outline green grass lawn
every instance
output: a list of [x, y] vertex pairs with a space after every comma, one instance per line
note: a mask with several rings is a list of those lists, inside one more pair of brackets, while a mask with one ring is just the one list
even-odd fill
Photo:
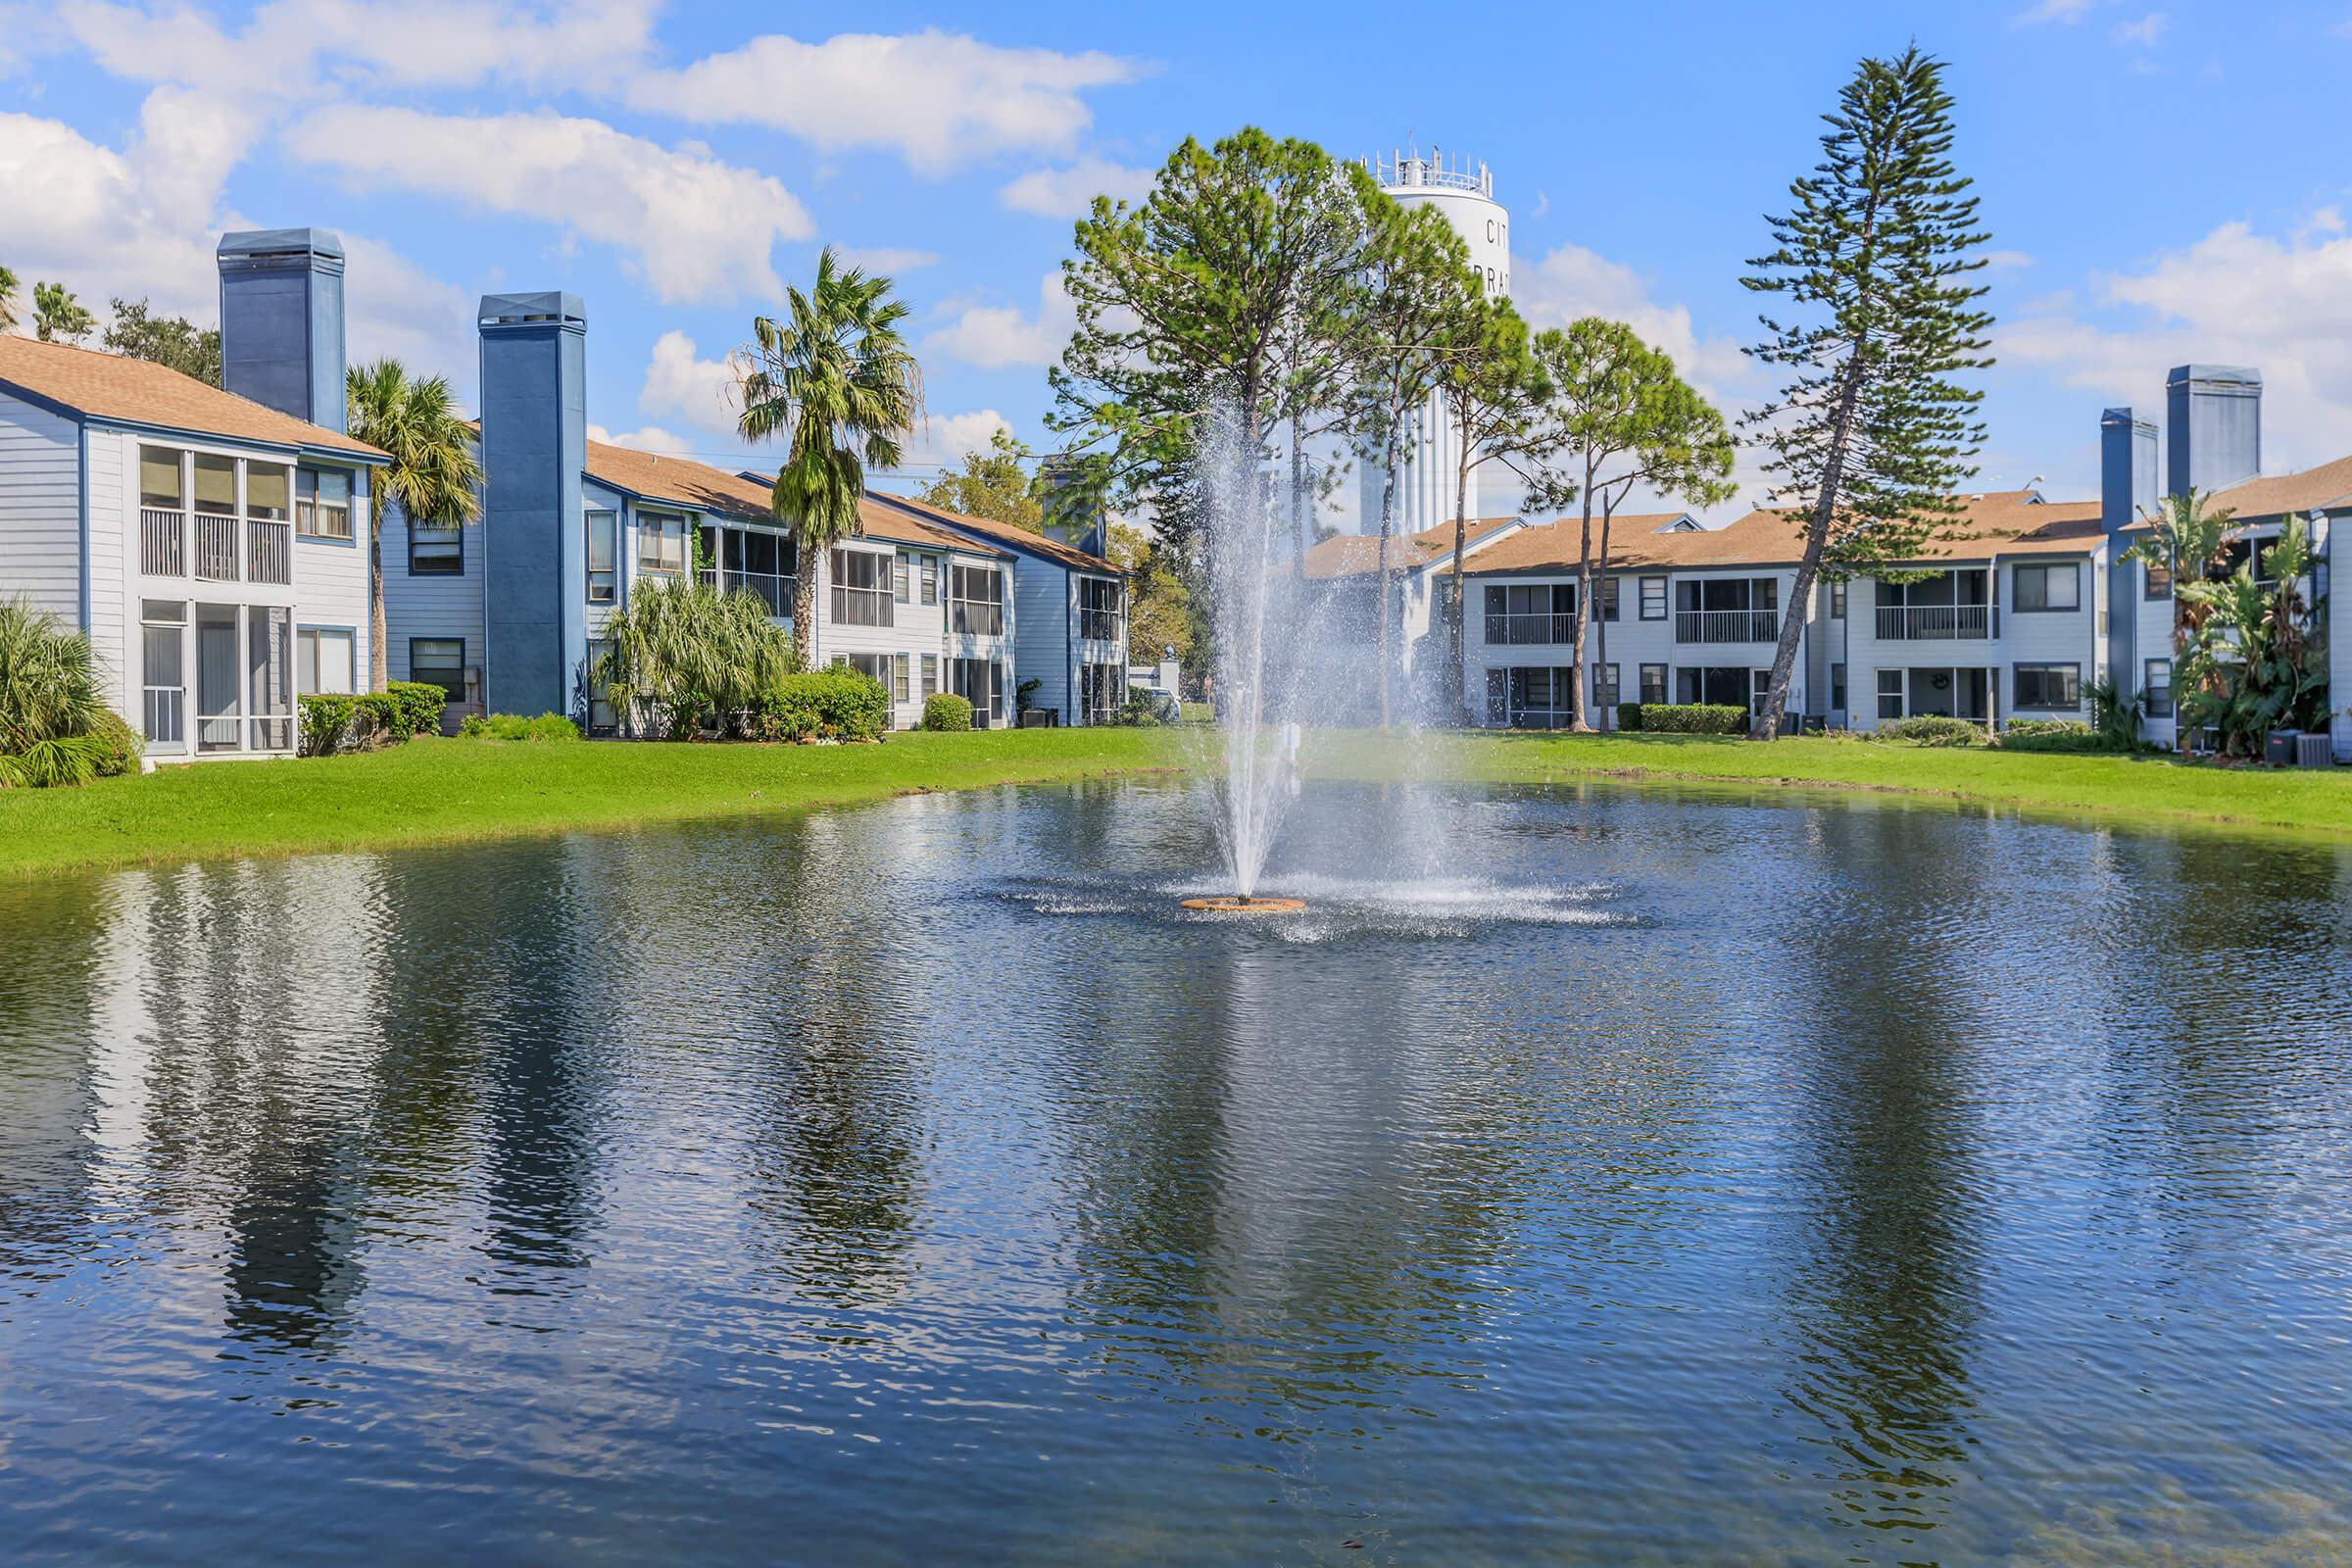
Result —
[[204, 763], [73, 789], [0, 791], [0, 877], [226, 855], [382, 848], [577, 828], [604, 828], [867, 801], [906, 792], [1073, 779], [1179, 765], [1185, 753], [1170, 732], [1118, 727], [897, 734], [881, 746], [787, 746], [503, 742], [426, 739], [366, 755], [315, 760]]
[[[2144, 823], [2207, 821], [2352, 836], [2352, 769], [2279, 770], [2181, 763], [2169, 758], [2010, 752], [1986, 747], [1947, 749], [1807, 737], [1758, 744], [1732, 738], [1690, 736], [1501, 734], [1470, 732], [1428, 737], [1439, 772], [1467, 781], [1533, 784], [1609, 777], [1888, 791]], [[1369, 736], [1325, 736], [1312, 760], [1319, 772], [1367, 778], [1395, 776], [1398, 752]]]
[[[381, 848], [733, 815], [868, 801], [906, 792], [1065, 780], [1195, 765], [1199, 730], [1109, 728], [894, 735], [884, 746], [823, 747], [424, 740], [364, 756], [296, 761], [208, 763], [69, 790], [0, 792], [0, 877], [231, 855]], [[1712, 737], [1432, 734], [1423, 743], [1438, 775], [1469, 783], [1541, 784], [1599, 779], [1886, 791], [2118, 822], [2236, 824], [2330, 837], [2352, 836], [2352, 769], [2305, 772], [2183, 765], [2169, 760], [1935, 749], [1808, 738], [1762, 745]], [[1397, 778], [1406, 752], [1394, 737], [1330, 731], [1314, 737], [1308, 760], [1317, 777]]]

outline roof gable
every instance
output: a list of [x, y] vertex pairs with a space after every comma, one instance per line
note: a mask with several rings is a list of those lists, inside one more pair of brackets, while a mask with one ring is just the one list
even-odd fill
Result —
[[347, 455], [361, 461], [383, 460], [383, 452], [348, 435], [287, 415], [152, 362], [27, 338], [0, 335], [0, 385], [91, 418], [182, 432], [194, 436]]

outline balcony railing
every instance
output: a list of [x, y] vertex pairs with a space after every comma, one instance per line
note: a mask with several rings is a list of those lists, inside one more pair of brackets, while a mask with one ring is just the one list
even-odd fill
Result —
[[1777, 642], [1780, 632], [1778, 610], [1701, 610], [1697, 611], [1678, 611], [1676, 617], [1676, 639], [1678, 643], [1726, 644]]
[[790, 574], [756, 572], [706, 567], [700, 573], [702, 582], [722, 592], [731, 592], [739, 589], [755, 594], [766, 604], [772, 617], [789, 619], [793, 612], [793, 602], [797, 589], [797, 578]]
[[1082, 640], [1116, 643], [1123, 638], [1122, 624], [1123, 616], [1116, 611], [1082, 609], [1079, 613], [1080, 617], [1079, 634]]
[[255, 519], [247, 522], [248, 561], [247, 581], [268, 584], [289, 584], [291, 580], [291, 524], [284, 522]]
[[1563, 645], [1574, 642], [1575, 615], [1544, 612], [1517, 612], [1486, 615], [1486, 642], [1493, 646]]
[[951, 600], [950, 629], [955, 633], [980, 635], [1003, 635], [1003, 608], [1001, 604], [983, 601]]
[[1877, 639], [1884, 641], [1908, 640], [1985, 640], [1994, 635], [1998, 619], [1992, 607], [1982, 605], [1881, 607], [1877, 609]]
[[186, 548], [187, 518], [184, 513], [142, 509], [140, 514], [141, 569], [145, 575], [176, 577], [186, 575]]
[[194, 517], [195, 541], [195, 575], [198, 579], [213, 581], [236, 581], [239, 576], [239, 523], [235, 517], [198, 514]]

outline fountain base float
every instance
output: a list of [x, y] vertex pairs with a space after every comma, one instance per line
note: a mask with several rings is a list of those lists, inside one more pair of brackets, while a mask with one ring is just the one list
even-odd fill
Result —
[[1181, 900], [1181, 907], [1192, 911], [1245, 914], [1275, 914], [1302, 912], [1306, 906], [1303, 900], [1285, 898], [1259, 898], [1238, 895], [1229, 895]]

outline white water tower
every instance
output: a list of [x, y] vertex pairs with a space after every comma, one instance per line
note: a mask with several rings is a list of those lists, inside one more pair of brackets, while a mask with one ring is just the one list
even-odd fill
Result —
[[[1485, 278], [1489, 297], [1507, 298], [1511, 290], [1507, 210], [1494, 199], [1492, 172], [1483, 162], [1449, 168], [1436, 148], [1426, 158], [1415, 152], [1393, 152], [1388, 161], [1373, 160], [1370, 166], [1383, 191], [1401, 204], [1436, 206], [1467, 246], [1472, 267]], [[1412, 418], [1405, 434], [1405, 454], [1398, 472], [1396, 527], [1399, 534], [1416, 533], [1453, 520], [1459, 443], [1443, 395], [1434, 393]], [[1379, 474], [1366, 472], [1362, 484], [1362, 528], [1376, 533], [1379, 527], [1381, 483]], [[1477, 475], [1473, 471], [1465, 500], [1468, 517], [1479, 516]]]

